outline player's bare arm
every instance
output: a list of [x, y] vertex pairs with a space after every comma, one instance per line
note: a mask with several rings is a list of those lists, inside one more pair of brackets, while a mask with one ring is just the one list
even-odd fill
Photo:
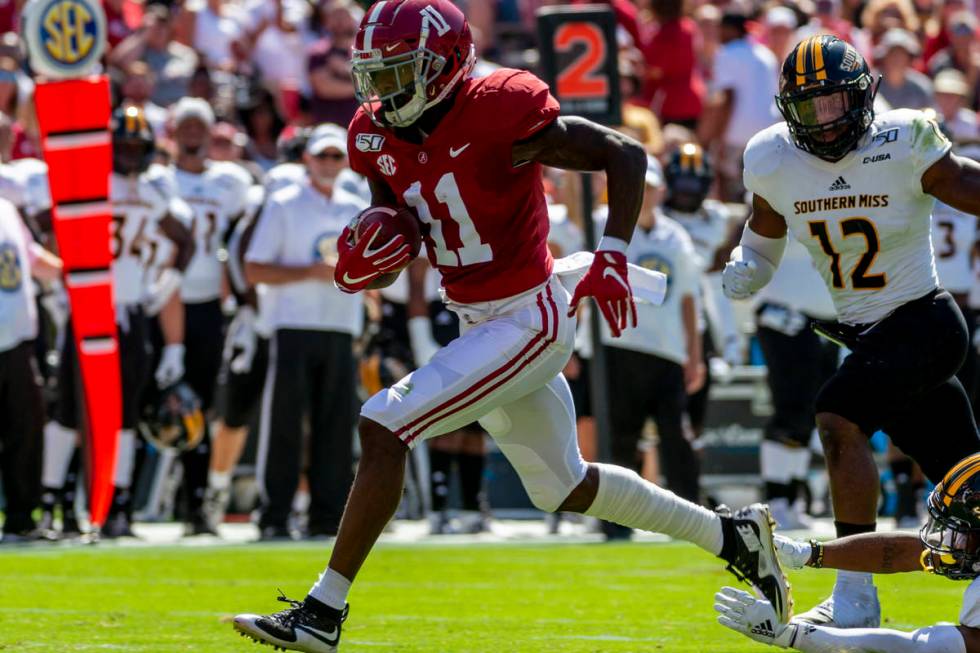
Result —
[[560, 117], [529, 139], [515, 143], [512, 152], [514, 165], [533, 161], [552, 167], [568, 170], [606, 172], [609, 198], [609, 215], [605, 235], [630, 242], [643, 199], [644, 179], [647, 164], [645, 150], [638, 142], [627, 136], [579, 117]]
[[182, 273], [186, 269], [193, 257], [196, 247], [192, 232], [180, 221], [168, 213], [159, 222], [160, 228], [164, 235], [174, 244], [176, 251], [173, 267]]
[[926, 170], [921, 179], [922, 187], [924, 192], [961, 211], [975, 215], [980, 215], [980, 164], [972, 160], [949, 153]]

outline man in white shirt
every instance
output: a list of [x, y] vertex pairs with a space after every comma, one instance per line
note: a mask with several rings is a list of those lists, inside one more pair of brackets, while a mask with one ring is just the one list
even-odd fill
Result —
[[32, 276], [44, 280], [53, 280], [60, 275], [61, 261], [37, 244], [12, 204], [6, 200], [0, 200], [0, 412], [5, 416], [0, 425], [0, 476], [5, 503], [5, 518], [1, 543], [20, 542], [36, 538], [35, 523], [31, 514], [40, 502], [44, 409], [33, 345], [38, 333], [37, 314]]
[[721, 29], [722, 46], [716, 54], [713, 69], [712, 100], [699, 129], [699, 141], [714, 144], [723, 201], [743, 201], [745, 190], [741, 182], [742, 153], [746, 145], [755, 133], [775, 123], [779, 118], [771, 99], [777, 94], [778, 63], [772, 52], [764, 46], [749, 38], [746, 28], [747, 16], [735, 10], [727, 10], [722, 18]]
[[368, 204], [334, 185], [338, 175], [347, 166], [346, 131], [334, 125], [321, 125], [311, 134], [304, 156], [308, 178], [271, 194], [261, 214], [246, 255], [245, 273], [250, 283], [266, 285], [262, 300], [274, 331], [270, 344], [269, 363], [260, 421], [258, 469], [262, 492], [260, 527], [264, 539], [290, 539], [287, 521], [299, 479], [303, 418], [308, 412], [311, 431], [308, 474], [311, 498], [309, 536], [335, 535], [352, 479], [352, 441], [355, 416], [353, 338], [362, 331], [362, 298], [340, 292], [333, 284], [338, 238], [346, 225]]
[[[613, 463], [639, 471], [641, 461], [637, 448], [646, 420], [652, 417], [657, 427], [660, 455], [668, 489], [695, 504], [699, 501], [698, 461], [684, 433], [683, 418], [687, 393], [696, 391], [704, 382], [705, 368], [701, 351], [702, 340], [698, 330], [696, 298], [699, 292], [700, 270], [693, 243], [686, 230], [662, 211], [660, 204], [664, 196], [664, 179], [659, 163], [651, 157], [648, 161], [644, 199], [634, 234], [626, 253], [629, 262], [668, 275], [666, 298], [662, 305], [638, 304], [638, 328], [627, 330], [618, 338], [614, 338], [603, 324], [602, 343], [606, 346], [612, 440]], [[605, 221], [599, 218], [595, 227], [601, 232]]]

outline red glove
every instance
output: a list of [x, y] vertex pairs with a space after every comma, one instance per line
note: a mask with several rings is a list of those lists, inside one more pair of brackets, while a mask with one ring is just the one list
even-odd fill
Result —
[[410, 246], [402, 235], [397, 235], [384, 244], [374, 243], [382, 225], [375, 224], [362, 235], [356, 244], [352, 244], [352, 233], [349, 226], [344, 229], [338, 240], [338, 249], [339, 257], [335, 268], [334, 283], [341, 291], [352, 294], [365, 289], [373, 281], [384, 274], [398, 270], [405, 266], [411, 258]]
[[619, 252], [604, 250], [600, 250], [595, 253], [594, 260], [586, 274], [577, 285], [571, 301], [568, 316], [573, 316], [581, 299], [590, 296], [594, 298], [614, 337], [619, 337], [628, 326], [637, 327], [637, 311], [629, 281], [626, 255]]

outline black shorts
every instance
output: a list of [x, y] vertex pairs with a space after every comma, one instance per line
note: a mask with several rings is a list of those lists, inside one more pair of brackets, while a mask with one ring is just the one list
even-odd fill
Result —
[[959, 460], [980, 450], [980, 443], [969, 400], [955, 375], [964, 361], [969, 345], [967, 327], [962, 314], [948, 292], [939, 289], [907, 303], [877, 324], [852, 326], [819, 324], [818, 328], [846, 345], [852, 352], [819, 391], [815, 404], [816, 411], [836, 414], [854, 423], [869, 437], [878, 430], [884, 431], [900, 449], [918, 462], [931, 481], [937, 481]]
[[[137, 427], [144, 397], [152, 372], [152, 353], [147, 335], [146, 320], [140, 307], [130, 307], [128, 311], [128, 329], [119, 328], [118, 332], [123, 406], [122, 429], [133, 429]], [[72, 323], [69, 318], [65, 332], [58, 375], [58, 398], [54, 411], [54, 419], [65, 427], [78, 430], [80, 422], [80, 398], [81, 393], [78, 358], [75, 346]]]
[[577, 358], [579, 363], [579, 374], [574, 378], [567, 378], [568, 383], [572, 394], [573, 402], [577, 418], [588, 418], [593, 417], [591, 394], [591, 359], [582, 357], [574, 354]]
[[15, 533], [33, 529], [34, 523], [31, 514], [39, 502], [42, 461], [44, 413], [38, 370], [33, 349], [33, 342], [27, 341], [0, 353], [0, 412], [4, 417], [0, 424], [0, 481], [6, 501], [4, 532]]
[[259, 336], [256, 350], [250, 370], [242, 375], [234, 373], [227, 362], [223, 364], [219, 377], [222, 388], [219, 410], [224, 423], [231, 428], [238, 428], [248, 426], [257, 413], [260, 405], [268, 367], [269, 339]]

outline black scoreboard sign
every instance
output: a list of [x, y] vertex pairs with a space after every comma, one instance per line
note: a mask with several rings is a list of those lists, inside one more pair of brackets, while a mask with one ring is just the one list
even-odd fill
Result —
[[550, 85], [552, 92], [561, 104], [562, 114], [581, 116], [602, 124], [612, 125], [621, 123], [621, 100], [618, 70], [615, 14], [608, 5], [583, 5], [572, 7], [545, 7], [537, 12], [539, 43], [543, 77]]

